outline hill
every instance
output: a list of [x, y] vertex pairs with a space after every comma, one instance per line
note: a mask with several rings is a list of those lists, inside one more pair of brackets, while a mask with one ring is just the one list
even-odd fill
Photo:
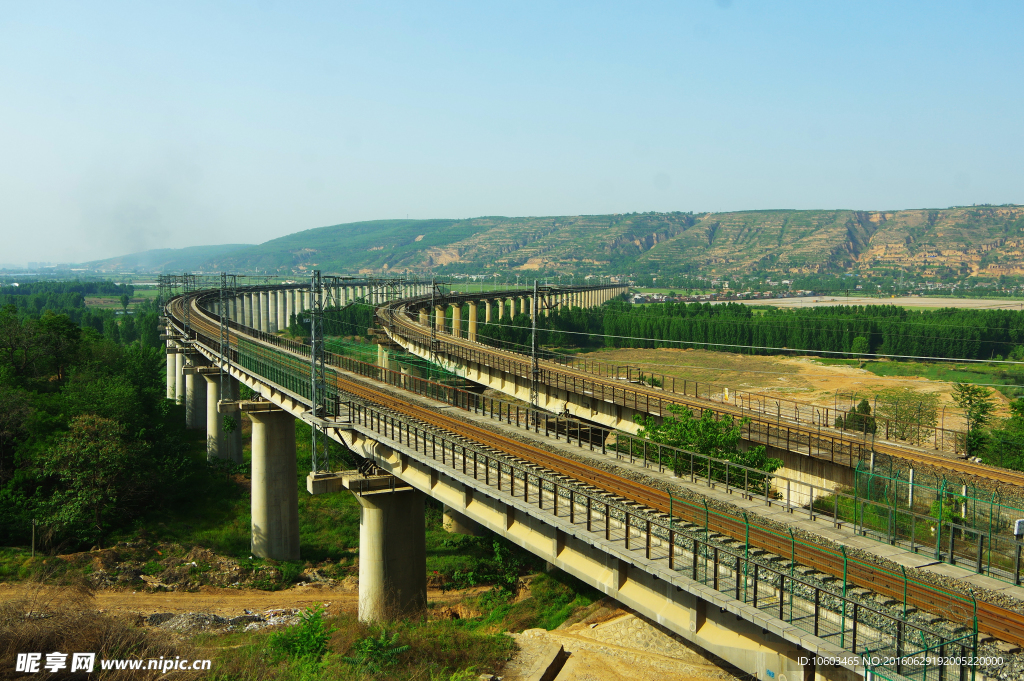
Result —
[[84, 263], [80, 266], [101, 272], [131, 272], [164, 273], [198, 271], [205, 271], [204, 265], [212, 258], [221, 257], [236, 250], [252, 247], [244, 244], [227, 244], [210, 246], [196, 246], [177, 249], [155, 249]]
[[[942, 277], [1024, 275], [1024, 206], [981, 206], [895, 211], [816, 210], [781, 210], [714, 213], [655, 213], [511, 218], [485, 217], [463, 220], [390, 220], [342, 224], [306, 230], [254, 246], [229, 246], [149, 252], [101, 262], [123, 264], [136, 257], [133, 267], [142, 267], [143, 255], [166, 271], [261, 271], [298, 276], [317, 268], [328, 273], [430, 272], [465, 273], [535, 271], [554, 273], [712, 274], [720, 276], [757, 273], [799, 274], [894, 270]], [[191, 267], [183, 266], [192, 256], [205, 255]]]

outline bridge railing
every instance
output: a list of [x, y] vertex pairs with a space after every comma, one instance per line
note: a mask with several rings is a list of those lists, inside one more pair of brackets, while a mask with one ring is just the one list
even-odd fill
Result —
[[[590, 425], [574, 419], [556, 416], [509, 402], [487, 398], [472, 392], [408, 375], [342, 356], [330, 355], [327, 360], [335, 367], [446, 402], [539, 433], [542, 427], [545, 433], [558, 439], [564, 437], [567, 445], [585, 446], [591, 450], [642, 461], [645, 466], [656, 466], [663, 471], [668, 463], [677, 471], [682, 471], [687, 456], [689, 460], [688, 470], [693, 481], [704, 480], [700, 463], [701, 455], [651, 442], [643, 438]], [[297, 342], [235, 325], [230, 360], [270, 381], [308, 399], [309, 389], [308, 347]], [[675, 527], [680, 522], [699, 524], [700, 509], [692, 502], [669, 497], [671, 511], [665, 527], [665, 518], [658, 513], [646, 518], [637, 514], [635, 507], [598, 495], [605, 506], [606, 534], [610, 533], [614, 524], [633, 529], [622, 538], [629, 549], [631, 535], [646, 532], [646, 543], [649, 558], [652, 541], [664, 542], [667, 537], [669, 546], [678, 547], [687, 535], [686, 527]], [[765, 503], [782, 503], [792, 511], [800, 507], [793, 494], [792, 483], [797, 482], [734, 464], [726, 460], [703, 457], [710, 485], [719, 482], [715, 471], [724, 467], [727, 491], [738, 491], [738, 485], [730, 490], [731, 481], [736, 480], [737, 470], [744, 469], [743, 494], [749, 498], [760, 498], [763, 491]], [[773, 575], [773, 566], [752, 568], [749, 548], [753, 542], [772, 547], [771, 540], [763, 531], [755, 528], [753, 536], [749, 523], [741, 536], [725, 527], [712, 526], [710, 513], [705, 501], [703, 517], [703, 542], [700, 547], [693, 543], [691, 553], [702, 555], [730, 555], [729, 551], [709, 541], [709, 533], [725, 530], [721, 534], [743, 540], [744, 547], [742, 583], [750, 588], [749, 570], [755, 569], [762, 575]], [[904, 602], [909, 594], [912, 603], [936, 611], [948, 610], [951, 602], [965, 603], [963, 597], [913, 580], [904, 580]], [[527, 497], [531, 476], [554, 491], [556, 498], [576, 488], [565, 483], [563, 478], [544, 475], [531, 468], [507, 462], [506, 469], [520, 471], [508, 479], [514, 485], [515, 476], [520, 474]], [[346, 401], [335, 380], [333, 387], [333, 414], [339, 413], [344, 402], [350, 418], [359, 419], [359, 408], [384, 416], [384, 425], [390, 417], [393, 437], [395, 418], [392, 414], [374, 407]], [[879, 570], [878, 566], [851, 559], [844, 561], [843, 584], [847, 584], [847, 578], [857, 578], [862, 583], [872, 583]], [[814, 555], [800, 555], [810, 564], [838, 571], [837, 567], [822, 559], [822, 547], [807, 545], [807, 551], [817, 551]], [[197, 327], [194, 339], [214, 350], [219, 347], [219, 339], [205, 332], [214, 330]], [[803, 582], [791, 575], [788, 579], [795, 598]], [[966, 639], [947, 639], [938, 645], [967, 646]], [[813, 490], [827, 491], [808, 484], [812, 491], [807, 508], [814, 515]], [[674, 548], [664, 556], [673, 567], [676, 562]], [[784, 479], [787, 483], [787, 496], [783, 499], [779, 484]], [[497, 459], [501, 456], [477, 451], [476, 455]], [[841, 596], [850, 608], [863, 606]], [[718, 519], [732, 518], [735, 522], [735, 515], [716, 513]], [[451, 453], [458, 446], [465, 448], [463, 442], [451, 442]], [[785, 580], [778, 578], [779, 589], [783, 588]], [[377, 428], [381, 427], [381, 416], [377, 416]], [[691, 537], [693, 542], [701, 542], [700, 537]], [[761, 583], [755, 573], [753, 583]], [[403, 420], [407, 427], [418, 428]], [[244, 336], [256, 337], [256, 343]], [[845, 625], [839, 636], [845, 637]], [[537, 501], [542, 507], [544, 502], [542, 498]], [[759, 608], [767, 601], [761, 600]], [[789, 616], [794, 617], [792, 607]], [[720, 574], [716, 567], [714, 575]], [[931, 597], [922, 602], [929, 593]], [[571, 491], [568, 494], [584, 493]], [[811, 589], [820, 588], [812, 584]], [[445, 455], [442, 447], [442, 461]]]
[[[830, 407], [735, 389], [709, 382], [693, 381], [642, 370], [638, 367], [577, 358], [544, 350], [539, 356], [554, 363], [608, 380], [622, 381], [624, 388], [605, 390], [605, 384], [567, 376], [541, 367], [541, 383], [557, 388], [591, 390], [600, 399], [658, 416], [665, 415], [665, 405], [685, 402], [686, 398], [730, 406], [757, 421], [788, 422], [805, 431], [815, 429], [835, 430], [839, 439], [851, 441], [857, 438], [875, 440], [875, 438], [948, 452], [958, 455], [964, 451], [966, 441], [963, 430], [945, 427], [945, 408], [939, 423], [913, 422], [906, 423], [875, 414], [869, 417], [874, 429], [848, 428], [849, 415], [856, 407], [858, 394], [844, 395], [847, 405], [836, 403]], [[431, 339], [447, 355], [495, 367], [518, 376], [532, 377], [532, 361], [524, 352], [493, 346], [498, 352], [486, 352], [443, 340], [450, 335], [444, 332], [441, 339]], [[402, 336], [422, 344], [430, 336], [417, 329], [409, 319], [403, 319]], [[399, 315], [390, 307], [380, 318], [392, 320]]]
[[[546, 513], [604, 540], [621, 546], [690, 579], [814, 635], [853, 655], [867, 654], [893, 660], [878, 667], [924, 681], [952, 678], [954, 668], [959, 679], [973, 678], [973, 668], [966, 664], [942, 666], [928, 656], [970, 657], [977, 651], [977, 628], [972, 601], [903, 577], [904, 598], [927, 599], [939, 611], [958, 605], [970, 611], [971, 629], [952, 634], [881, 606], [864, 597], [848, 593], [846, 578], [866, 577], [869, 582], [877, 582], [878, 567], [842, 555], [843, 585], [831, 585], [797, 568], [799, 560], [808, 558], [813, 545], [787, 537], [784, 549], [774, 547], [780, 540], [778, 533], [746, 522], [737, 524], [734, 517], [704, 508], [702, 516], [692, 502], [676, 499], [668, 516], [621, 503], [616, 499], [489, 450], [473, 447], [440, 431], [385, 409], [353, 401], [347, 406], [353, 423], [397, 444], [409, 448], [480, 483], [537, 506], [537, 512]], [[775, 550], [775, 556], [751, 547], [762, 541]], [[722, 536], [743, 541], [721, 541]], [[789, 563], [778, 561], [789, 554]]]
[[[793, 451], [807, 446], [812, 456], [858, 468], [851, 488], [818, 485], [784, 475], [772, 474], [726, 460], [658, 443], [645, 438], [490, 397], [432, 380], [421, 378], [336, 353], [327, 352], [327, 365], [464, 409], [583, 448], [651, 468], [689, 477], [692, 483], [700, 483], [751, 499], [760, 499], [767, 505], [781, 505], [792, 513], [805, 514], [811, 519], [830, 518], [836, 528], [849, 527], [860, 535], [916, 553], [924, 552], [941, 562], [949, 562], [1010, 583], [1021, 583], [1020, 558], [1024, 545], [1014, 534], [1009, 516], [1024, 510], [1009, 507], [1001, 514], [970, 523], [956, 513], [935, 514], [921, 508], [922, 496], [915, 507], [898, 504], [898, 491], [879, 494], [880, 475], [871, 475], [872, 483], [865, 483], [865, 462], [859, 460], [854, 449], [842, 441], [814, 439], [773, 424], [759, 424], [743, 419], [738, 422], [746, 439]], [[308, 399], [310, 394], [309, 345], [235, 325], [258, 342], [233, 334], [232, 361]], [[328, 414], [335, 417], [347, 396], [337, 385], [336, 377], [328, 376]]]

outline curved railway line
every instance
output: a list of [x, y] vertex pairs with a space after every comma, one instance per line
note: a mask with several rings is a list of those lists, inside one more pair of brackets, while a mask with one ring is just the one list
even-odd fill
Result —
[[[790, 421], [784, 422], [787, 430], [798, 435], [797, 442], [813, 442], [827, 432], [828, 437], [843, 441], [851, 447], [859, 447], [926, 466], [1009, 485], [1024, 486], [1024, 473], [980, 464], [886, 441], [875, 440], [867, 447], [862, 439], [841, 432], [812, 428]], [[630, 383], [628, 391], [635, 394], [634, 404], [659, 405], [648, 413], [661, 415], [663, 405], [679, 405], [766, 423], [770, 427], [775, 427], [776, 421], [726, 403], [707, 401]], [[613, 400], [624, 391], [622, 381], [602, 377], [545, 360], [540, 360], [542, 382], [558, 387], [569, 386], [597, 397], [611, 395]], [[529, 356], [493, 347], [444, 333], [443, 344], [461, 349], [460, 357], [473, 361], [491, 359], [490, 367], [515, 367], [513, 372], [522, 377], [530, 377], [532, 370]], [[402, 337], [419, 343], [430, 342], [430, 332], [408, 316], [407, 310], [417, 305], [430, 302], [430, 298], [416, 298], [383, 305], [378, 311], [378, 317]]]
[[[447, 432], [597, 488], [610, 494], [642, 505], [659, 513], [681, 515], [678, 503], [673, 510], [668, 493], [520, 441], [439, 411], [411, 403], [397, 402], [391, 394], [332, 372], [328, 378], [337, 389]], [[979, 630], [1019, 645], [1024, 645], [1024, 615], [991, 603], [978, 601], [977, 612]], [[861, 566], [848, 572], [849, 582], [902, 600], [905, 583], [901, 578]], [[190, 295], [190, 328], [206, 339], [199, 339], [215, 356], [219, 349], [220, 327], [217, 320], [198, 305], [199, 295]], [[954, 596], [946, 595], [915, 581], [908, 586], [907, 603], [927, 612], [948, 612]], [[836, 576], [843, 575], [843, 561], [828, 550], [811, 545], [801, 545], [796, 554], [796, 561]], [[767, 532], [751, 528], [750, 545], [780, 555], [790, 555], [790, 544]], [[743, 542], [745, 526], [742, 520], [716, 516], [707, 529]], [[229, 328], [228, 339], [230, 346], [237, 350], [239, 339], [265, 346], [279, 352], [286, 352], [307, 363], [309, 358]], [[183, 297], [178, 297], [168, 303], [168, 308], [180, 328], [184, 318]], [[703, 525], [705, 517], [681, 519]], [[970, 619], [970, 613], [963, 613], [962, 623]]]

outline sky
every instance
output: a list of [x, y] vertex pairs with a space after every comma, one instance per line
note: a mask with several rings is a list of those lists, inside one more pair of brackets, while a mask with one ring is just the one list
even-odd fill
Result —
[[875, 210], [1024, 202], [1024, 2], [856, 2], [717, 0], [657, 2], [173, 2], [0, 2], [0, 263], [79, 262], [149, 249], [225, 243], [258, 243], [304, 229], [359, 220], [622, 213], [636, 211], [721, 211], [776, 208], [845, 208]]

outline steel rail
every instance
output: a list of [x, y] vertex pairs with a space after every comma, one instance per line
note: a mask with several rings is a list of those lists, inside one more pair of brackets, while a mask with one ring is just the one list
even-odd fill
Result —
[[[682, 520], [701, 525], [708, 521], [708, 530], [745, 542], [745, 525], [740, 519], [715, 516], [713, 525], [703, 514], [681, 513], [680, 505], [671, 503], [668, 493], [588, 465], [451, 416], [444, 412], [414, 404], [396, 401], [393, 395], [333, 372], [334, 384], [337, 389], [424, 422], [459, 437], [472, 440], [483, 445], [597, 488], [607, 493], [642, 505], [661, 513], [673, 513]], [[978, 629], [1015, 644], [1024, 645], [1024, 615], [989, 602], [979, 601], [978, 606]], [[864, 566], [859, 566], [846, 575], [851, 583], [897, 598], [903, 597], [905, 581]], [[945, 611], [953, 602], [953, 594], [945, 595], [916, 582], [907, 592], [907, 604], [928, 611]], [[834, 576], [843, 575], [843, 562], [832, 553], [817, 547], [803, 545], [796, 555], [797, 562], [817, 568]], [[211, 338], [209, 351], [213, 353], [212, 340], [219, 331], [219, 325], [197, 302], [198, 295], [191, 295], [189, 301], [193, 308], [190, 320], [198, 343], [201, 337]], [[750, 545], [783, 556], [790, 555], [792, 545], [764, 530], [752, 528], [749, 535]], [[240, 338], [278, 351], [301, 356], [231, 328], [228, 340], [236, 349]], [[172, 316], [181, 321], [184, 316], [183, 302], [180, 296], [169, 303]], [[965, 612], [962, 622], [970, 616]]]
[[[970, 461], [931, 453], [927, 450], [907, 447], [885, 441], [852, 437], [837, 430], [811, 428], [786, 420], [779, 421], [724, 403], [681, 397], [676, 393], [661, 391], [630, 383], [628, 390], [638, 395], [642, 395], [650, 413], [656, 413], [649, 406], [658, 405], [657, 414], [662, 413], [664, 405], [679, 405], [750, 420], [772, 428], [777, 426], [808, 440], [827, 438], [864, 450], [876, 452], [915, 463], [1006, 484], [1024, 486], [1024, 473], [975, 463]], [[625, 390], [619, 381], [607, 379], [590, 373], [572, 369], [548, 360], [540, 360], [544, 367], [541, 376], [561, 376], [563, 381], [555, 387], [571, 385], [585, 391], [589, 385], [591, 391], [588, 397], [600, 400], [600, 393], [593, 387], [600, 386], [605, 388], [604, 395], [621, 393]], [[523, 355], [447, 334], [442, 344], [455, 346], [480, 357], [490, 356], [498, 360], [494, 364], [513, 363], [517, 368], [516, 375], [526, 378], [530, 376], [530, 359]], [[378, 319], [391, 322], [393, 330], [401, 337], [417, 341], [425, 332], [419, 324], [408, 317], [405, 311], [410, 299], [382, 306], [378, 313]], [[634, 399], [634, 406], [640, 406], [642, 400]]]

